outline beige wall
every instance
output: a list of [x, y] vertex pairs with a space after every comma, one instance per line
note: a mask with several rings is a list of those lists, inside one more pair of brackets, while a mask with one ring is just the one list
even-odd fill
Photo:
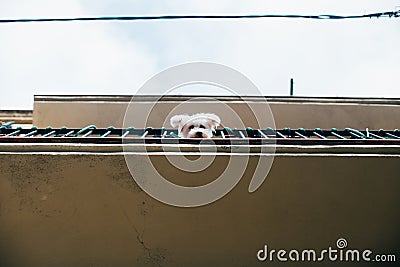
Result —
[[[251, 153], [248, 168], [239, 184], [226, 196], [212, 204], [196, 208], [179, 208], [163, 204], [146, 195], [133, 180], [127, 168], [120, 145], [66, 144], [1, 144], [0, 149], [0, 266], [230, 266], [272, 266], [272, 263], [258, 263], [255, 253], [266, 244], [272, 249], [325, 249], [330, 246], [334, 248], [337, 238], [346, 238], [350, 248], [370, 249], [376, 253], [398, 254], [400, 230], [398, 226], [400, 195], [399, 164], [400, 152], [398, 146], [314, 146], [279, 146], [269, 177], [259, 189], [250, 195], [247, 190], [258, 156]], [[277, 127], [332, 128], [398, 128], [400, 111], [397, 100], [323, 99], [269, 99]], [[92, 124], [102, 127], [121, 126], [128, 99], [124, 97], [72, 97], [68, 99], [53, 97], [35, 97], [33, 123], [40, 127], [53, 126], [81, 127]], [[223, 172], [230, 155], [218, 152], [213, 166], [202, 172], [188, 174], [171, 167], [158, 147], [149, 148], [151, 160], [164, 175], [177, 184], [192, 186], [211, 181], [215, 174]], [[230, 113], [222, 112], [221, 104], [200, 102], [181, 107], [177, 112], [206, 112], [214, 112], [220, 115], [225, 126], [241, 127]], [[169, 116], [169, 112], [182, 102], [175, 98], [168, 98], [161, 101], [150, 117], [148, 126], [159, 127]], [[246, 107], [231, 97], [220, 100], [244, 118], [248, 126], [255, 127]], [[133, 145], [130, 150], [138, 165], [143, 157]], [[257, 99], [250, 99], [258, 113], [266, 107]], [[137, 100], [138, 110], [152, 104], [150, 99]], [[354, 266], [341, 262], [336, 262], [333, 266]], [[248, 156], [235, 148], [238, 153], [230, 156]], [[197, 151], [185, 146], [186, 153]], [[329, 261], [318, 266], [332, 266]], [[295, 265], [306, 266], [311, 265], [306, 262]], [[290, 262], [279, 266], [293, 266]]]
[[33, 118], [32, 110], [0, 110], [0, 122], [8, 122], [12, 121], [14, 122], [13, 127], [31, 128], [32, 126], [32, 116]]
[[[379, 99], [373, 100], [366, 99], [314, 98], [267, 98], [274, 117], [277, 128], [289, 127], [294, 128], [320, 128], [329, 129], [333, 127], [338, 128], [344, 128], [349, 127], [362, 129], [367, 127], [371, 129], [392, 129], [399, 128], [400, 122], [400, 101]], [[41, 97], [37, 96], [34, 103], [33, 124], [39, 127], [59, 127], [66, 126], [72, 128], [79, 128], [93, 124], [99, 127], [107, 127], [111, 125], [121, 128], [130, 97], [94, 97], [90, 98], [78, 97]], [[258, 125], [249, 107], [253, 109], [255, 114], [262, 116], [267, 113], [265, 103], [259, 98], [246, 98], [247, 104], [232, 97], [220, 97], [219, 102], [198, 99], [198, 100], [183, 104], [187, 97], [179, 101], [179, 97], [165, 97], [158, 103], [149, 117], [146, 125], [158, 128], [163, 125], [169, 127], [169, 120], [172, 115], [184, 113], [211, 112], [218, 114], [221, 118], [223, 125], [233, 128], [243, 128], [241, 121], [245, 122], [245, 126], [256, 128], [272, 127], [273, 123], [269, 120]], [[142, 97], [134, 102], [136, 110], [143, 113], [139, 118], [146, 118], [145, 110], [154, 105], [151, 98]]]
[[[349, 151], [340, 155], [329, 153], [329, 146], [323, 153], [301, 154], [290, 153], [290, 149], [276, 157], [270, 174], [262, 186], [250, 195], [247, 190], [257, 158], [256, 154], [250, 157], [249, 167], [241, 181], [228, 195], [212, 204], [196, 208], [177, 208], [160, 203], [147, 195], [135, 184], [126, 166], [124, 158], [119, 152], [112, 153], [88, 152], [74, 154], [72, 149], [67, 153], [39, 153], [41, 148], [32, 149], [36, 154], [30, 154], [26, 145], [25, 152], [0, 153], [0, 266], [238, 266], [264, 266], [272, 264], [256, 262], [256, 252], [266, 244], [275, 249], [323, 249], [329, 246], [335, 247], [336, 240], [341, 237], [346, 238], [351, 248], [370, 249], [377, 253], [398, 253], [400, 230], [398, 226], [400, 197], [399, 162], [399, 153], [390, 155], [378, 155], [372, 151], [362, 155]], [[154, 164], [176, 183], [187, 185], [203, 183], [225, 168], [229, 156], [218, 154], [213, 165], [204, 172], [187, 175], [169, 166], [163, 155], [151, 155]], [[339, 266], [354, 266], [346, 263], [335, 263]], [[136, 154], [138, 165], [143, 156]], [[309, 266], [309, 262], [301, 264], [298, 266]], [[280, 266], [292, 266], [289, 262]], [[326, 262], [324, 266], [332, 266]]]

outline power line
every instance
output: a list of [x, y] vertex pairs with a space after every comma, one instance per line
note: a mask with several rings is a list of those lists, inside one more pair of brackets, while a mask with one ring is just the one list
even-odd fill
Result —
[[149, 20], [166, 20], [195, 19], [246, 19], [269, 18], [299, 18], [303, 19], [334, 20], [350, 19], [373, 18], [387, 17], [389, 18], [396, 17], [394, 18], [400, 17], [400, 10], [395, 11], [383, 12], [358, 15], [351, 15], [347, 16], [335, 15], [294, 15], [264, 14], [242, 15], [172, 15], [150, 16], [118, 16], [96, 17], [87, 17], [65, 18], [55, 18], [11, 19], [0, 19], [0, 23], [15, 23], [38, 22], [56, 22], [79, 21], [126, 21]]

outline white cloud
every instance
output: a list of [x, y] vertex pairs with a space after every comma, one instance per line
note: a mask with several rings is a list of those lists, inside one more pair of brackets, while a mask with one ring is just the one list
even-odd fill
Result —
[[[273, 19], [234, 21], [222, 21], [218, 23], [190, 21], [179, 25], [175, 24], [164, 32], [167, 45], [171, 54], [170, 60], [176, 64], [186, 58], [202, 60], [206, 59], [229, 65], [248, 75], [261, 89], [266, 94], [288, 95], [289, 77], [295, 78], [295, 93], [303, 95], [400, 97], [397, 79], [400, 75], [398, 47], [400, 47], [400, 30], [399, 19], [381, 19], [329, 21]], [[370, 12], [394, 10], [399, 1], [310, 1], [306, 3], [297, 1], [252, 1], [241, 5], [236, 2], [234, 6], [226, 1], [203, 2], [190, 2], [175, 9], [189, 11], [194, 10], [204, 10], [200, 13], [263, 13], [296, 14], [361, 14]]]
[[[26, 108], [32, 108], [33, 100], [33, 94], [116, 94], [131, 93], [156, 71], [156, 56], [150, 54], [146, 47], [135, 40], [126, 40], [113, 34], [112, 29], [105, 23], [36, 23], [25, 24], [0, 25], [0, 88], [1, 92], [0, 105], [1, 109]], [[34, 1], [25, 1], [28, 6], [15, 4], [12, 0], [7, 3], [3, 1], [0, 8], [5, 13], [21, 17], [80, 16], [84, 14], [77, 1], [60, 2], [56, 1]]]
[[[229, 21], [197, 20], [137, 22], [85, 22], [0, 25], [0, 88], [1, 92], [0, 108], [32, 108], [32, 94], [131, 94], [147, 79], [163, 68], [190, 61], [210, 61], [228, 65], [248, 75], [266, 94], [287, 95], [289, 78], [295, 78], [295, 93], [305, 95], [400, 97], [396, 78], [400, 76], [398, 47], [400, 47], [400, 28], [399, 19], [381, 19], [333, 21], [289, 20], [275, 19]], [[335, 1], [324, 0], [301, 2], [293, 0], [275, 1], [186, 1], [124, 1], [120, 0], [78, 1], [3, 1], [0, 5], [0, 17], [51, 17], [158, 14], [235, 14], [239, 13], [312, 14], [356, 14], [379, 11], [394, 10], [395, 6], [400, 6], [400, 1], [341, 0]]]

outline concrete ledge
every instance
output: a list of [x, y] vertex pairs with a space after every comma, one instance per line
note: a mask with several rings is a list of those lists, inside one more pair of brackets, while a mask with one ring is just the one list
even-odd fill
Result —
[[[132, 101], [145, 102], [163, 101], [168, 102], [185, 101], [203, 97], [216, 99], [220, 101], [229, 102], [242, 101], [257, 101], [264, 102], [266, 99], [268, 102], [283, 103], [293, 103], [297, 102], [304, 103], [343, 103], [366, 104], [400, 105], [400, 98], [378, 98], [344, 97], [306, 97], [298, 96], [294, 97], [288, 96], [240, 96], [242, 97], [234, 96], [206, 96], [194, 95], [190, 96], [184, 95], [167, 95], [163, 96], [147, 95], [135, 95], [133, 99], [133, 95], [34, 95], [34, 102], [93, 102], [91, 101], [98, 102], [128, 102]], [[201, 101], [200, 99], [193, 101]]]
[[0, 110], [0, 121], [6, 122], [11, 121], [13, 121], [18, 124], [32, 124], [32, 119], [33, 111], [31, 110]]
[[0, 143], [0, 153], [17, 153], [42, 152], [57, 153], [61, 152], [70, 153], [76, 152], [79, 153], [136, 153], [140, 154], [148, 153], [153, 154], [172, 153], [183, 154], [190, 153], [198, 155], [206, 153], [218, 155], [219, 154], [252, 154], [257, 155], [261, 153], [266, 155], [281, 154], [338, 154], [339, 156], [345, 154], [351, 154], [355, 155], [360, 154], [385, 155], [400, 155], [400, 146], [396, 145], [359, 145], [355, 146], [341, 145], [322, 145], [316, 146], [310, 145], [306, 146], [294, 145], [282, 145], [272, 146], [268, 145], [260, 146], [255, 145], [247, 146], [229, 146], [187, 145], [183, 144], [179, 145], [163, 144], [164, 145], [151, 144], [131, 144], [123, 146], [116, 144], [82, 144], [60, 143], [53, 144], [33, 143]]

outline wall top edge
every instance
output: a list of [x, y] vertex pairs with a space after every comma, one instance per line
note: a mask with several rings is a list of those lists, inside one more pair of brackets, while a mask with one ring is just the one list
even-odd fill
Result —
[[212, 100], [228, 102], [237, 101], [251, 101], [258, 102], [256, 101], [282, 102], [286, 103], [290, 102], [297, 103], [295, 102], [304, 103], [348, 103], [371, 104], [389, 104], [400, 105], [400, 98], [377, 98], [355, 97], [314, 97], [298, 96], [294, 97], [290, 96], [223, 96], [201, 95], [166, 95], [164, 96], [156, 95], [79, 95], [34, 95], [34, 102], [93, 102], [97, 101], [112, 102], [128, 102], [132, 101], [139, 102], [149, 102], [160, 101], [165, 102], [186, 101], [190, 100], [195, 101], [208, 101]]

